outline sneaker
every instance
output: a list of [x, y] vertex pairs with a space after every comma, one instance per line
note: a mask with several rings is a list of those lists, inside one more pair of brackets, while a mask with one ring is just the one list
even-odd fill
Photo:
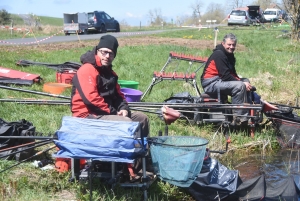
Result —
[[241, 125], [241, 119], [239, 117], [235, 116], [233, 116], [232, 125]]
[[133, 183], [139, 181], [140, 181], [141, 177], [137, 175], [133, 176], [130, 176], [130, 182]]

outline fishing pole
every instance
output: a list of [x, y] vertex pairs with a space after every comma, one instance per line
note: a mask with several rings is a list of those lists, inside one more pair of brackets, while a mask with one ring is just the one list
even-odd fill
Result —
[[37, 99], [0, 99], [0, 102], [10, 102], [21, 103], [38, 104], [68, 104], [69, 106], [70, 102], [71, 101], [59, 100], [53, 100]]
[[10, 87], [2, 85], [0, 85], [0, 88], [11, 90], [19, 91], [24, 92], [35, 94], [47, 96], [53, 97], [66, 99], [70, 100], [71, 98], [69, 97], [60, 95], [47, 93], [43, 92], [36, 91], [23, 89]]
[[34, 139], [38, 140], [49, 139], [57, 139], [56, 137], [38, 136], [0, 136], [0, 139]]
[[52, 143], [53, 142], [49, 140], [49, 141], [41, 143], [35, 146], [29, 147], [28, 148], [17, 151], [7, 154], [3, 156], [0, 156], [0, 159], [5, 158], [11, 155], [12, 155], [25, 151], [36, 148], [41, 146], [45, 146], [44, 145]]
[[37, 142], [31, 142], [22, 144], [15, 146], [10, 147], [3, 149], [2, 150], [0, 146], [0, 153], [5, 151], [9, 151], [15, 149], [24, 147], [35, 144], [35, 145], [45, 142], [49, 141], [49, 139], [48, 139], [46, 140], [45, 140]]
[[8, 102], [22, 104], [30, 104], [47, 105], [70, 105], [70, 101], [63, 101], [47, 100], [29, 100], [13, 99], [0, 99], [0, 102]]
[[171, 108], [182, 108], [201, 109], [255, 109], [260, 110], [262, 109], [262, 105], [255, 105], [231, 104], [219, 104], [195, 103], [191, 104], [183, 103], [151, 103], [133, 102], [129, 102], [128, 105], [130, 107], [156, 107], [158, 108], [163, 106], [167, 106]]
[[3, 172], [8, 170], [16, 166], [21, 164], [22, 163], [27, 161], [37, 156], [47, 152], [48, 151], [56, 147], [56, 145], [54, 145], [48, 148], [38, 152], [32, 156], [25, 159], [21, 161], [16, 164], [9, 167], [1, 171], [0, 172], [0, 173], [4, 173]]
[[[219, 115], [230, 116], [234, 116], [232, 115], [234, 114], [223, 114], [222, 112], [216, 113], [218, 112], [207, 112], [195, 111], [179, 110], [175, 110], [178, 112], [186, 113], [201, 114], [212, 114]], [[130, 107], [131, 110], [146, 112], [157, 114], [161, 114], [161, 112], [153, 112], [149, 110], [140, 108]], [[254, 118], [258, 116], [253, 116], [249, 115], [245, 116], [246, 115], [233, 115], [235, 116], [246, 117], [250, 118]]]
[[279, 106], [287, 107], [295, 109], [300, 109], [300, 107], [291, 106], [277, 103], [269, 102], [271, 104]]

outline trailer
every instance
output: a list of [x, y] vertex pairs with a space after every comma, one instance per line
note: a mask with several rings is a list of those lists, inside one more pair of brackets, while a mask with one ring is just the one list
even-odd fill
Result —
[[88, 24], [88, 14], [83, 12], [84, 13], [79, 13], [79, 12], [77, 13], [64, 13], [63, 16], [64, 23], [63, 26], [65, 28], [63, 28], [65, 35], [76, 34], [87, 34]]

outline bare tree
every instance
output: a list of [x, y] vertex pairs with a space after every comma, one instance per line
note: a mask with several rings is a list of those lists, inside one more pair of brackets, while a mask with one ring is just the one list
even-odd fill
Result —
[[192, 13], [192, 20], [191, 18], [192, 24], [198, 24], [199, 21], [201, 17], [201, 8], [205, 5], [199, 0], [197, 0], [190, 6], [193, 12]]
[[257, 0], [253, 2], [253, 4], [258, 5], [260, 5], [260, 8], [264, 10], [268, 8], [272, 7], [272, 4], [276, 4], [276, 0]]
[[243, 6], [243, 0], [232, 0], [232, 5], [233, 7], [231, 8], [238, 8]]
[[148, 19], [149, 17], [150, 24], [152, 24], [154, 19], [154, 15], [152, 10], [149, 10], [148, 14], [147, 15]]
[[164, 19], [163, 19], [161, 10], [156, 8], [157, 9], [149, 10], [148, 15], [148, 16], [150, 19], [150, 24], [153, 25], [161, 25], [162, 22], [165, 23]]
[[292, 32], [291, 37], [296, 40], [299, 41], [299, 34], [300, 16], [300, 4], [299, 0], [283, 0], [283, 4], [285, 9], [290, 16], [292, 25]]
[[204, 5], [200, 0], [196, 0], [191, 6], [192, 9], [194, 14], [196, 15], [196, 18], [197, 16], [199, 20], [201, 16], [201, 9]]
[[226, 16], [226, 14], [224, 10], [222, 5], [221, 4], [211, 3], [210, 3], [207, 8], [207, 9], [206, 13], [202, 16], [202, 19], [206, 21], [207, 20], [216, 20], [218, 24], [219, 23], [222, 22]]

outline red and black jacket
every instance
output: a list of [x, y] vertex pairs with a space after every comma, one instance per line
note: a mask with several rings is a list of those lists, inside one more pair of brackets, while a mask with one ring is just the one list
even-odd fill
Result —
[[118, 83], [118, 77], [116, 73], [112, 70], [112, 66], [105, 66], [101, 65], [100, 59], [96, 55], [96, 47], [91, 51], [89, 51], [81, 56], [81, 61], [83, 65], [79, 68], [76, 74], [73, 78], [72, 83], [73, 85], [71, 97], [71, 107], [72, 115], [76, 117], [80, 117], [85, 118], [90, 114], [95, 115], [116, 115], [118, 110], [129, 110], [128, 104], [123, 94], [120, 90], [120, 87]]
[[203, 84], [206, 83], [205, 80], [206, 79], [214, 80], [221, 79], [224, 81], [235, 81], [240, 80], [236, 72], [235, 65], [236, 60], [233, 53], [227, 53], [225, 49], [222, 44], [220, 44], [216, 46], [216, 47], [213, 51], [212, 55], [211, 55], [206, 63], [201, 79], [202, 86], [205, 87]]

